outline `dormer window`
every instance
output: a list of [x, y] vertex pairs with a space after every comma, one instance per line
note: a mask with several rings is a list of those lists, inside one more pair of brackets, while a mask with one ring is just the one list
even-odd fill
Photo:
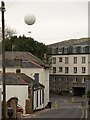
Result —
[[57, 49], [53, 47], [52, 50], [52, 54], [55, 54], [56, 50]]
[[85, 46], [81, 46], [81, 53], [85, 53]]
[[64, 53], [68, 53], [68, 48], [66, 47], [64, 47]]
[[73, 48], [73, 53], [77, 53], [77, 47], [75, 45]]
[[63, 52], [63, 48], [61, 47], [59, 47], [58, 50], [58, 54], [61, 54]]

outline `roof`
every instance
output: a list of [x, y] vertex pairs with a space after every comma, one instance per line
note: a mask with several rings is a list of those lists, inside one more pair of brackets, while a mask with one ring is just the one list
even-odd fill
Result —
[[81, 38], [79, 39], [74, 39], [66, 40], [52, 44], [48, 45], [48, 47], [52, 47], [63, 46], [76, 45], [81, 45], [85, 44], [83, 45], [87, 44], [85, 45], [90, 44], [90, 38]]
[[35, 80], [23, 73], [5, 73], [5, 79], [6, 85], [25, 85], [34, 86], [36, 88], [41, 87], [45, 88], [44, 87], [43, 85], [39, 83], [38, 87], [35, 83]]
[[[11, 52], [13, 51], [9, 51], [5, 52], [6, 66], [7, 67], [12, 67], [16, 66], [16, 60], [20, 60], [17, 62], [19, 62], [22, 68], [35, 68], [48, 67], [48, 65], [46, 64], [41, 60], [29, 52], [15, 51]], [[21, 64], [20, 62], [21, 60]]]

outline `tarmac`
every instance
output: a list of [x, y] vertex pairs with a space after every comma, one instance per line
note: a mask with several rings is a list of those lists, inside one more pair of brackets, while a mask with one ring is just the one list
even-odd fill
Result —
[[[36, 118], [37, 115], [45, 114], [44, 113], [49, 111], [53, 109], [53, 105], [52, 104], [52, 108], [47, 108], [41, 109], [32, 113], [33, 114], [24, 114], [23, 113], [22, 118]], [[88, 106], [86, 108], [84, 105], [82, 111], [83, 115], [82, 113], [82, 118], [84, 118], [86, 120], [90, 120], [90, 110]]]
[[[32, 114], [24, 114], [22, 115], [22, 118], [36, 118], [37, 115], [45, 114], [44, 113], [49, 111], [53, 109], [47, 109], [47, 108], [44, 109], [43, 110], [41, 110], [34, 112]], [[90, 110], [88, 108], [87, 111], [85, 111], [85, 116], [82, 117], [85, 118], [85, 120], [90, 120]], [[87, 112], [87, 113], [86, 113]]]
[[34, 112], [31, 114], [24, 114], [23, 113], [22, 118], [35, 118], [35, 116], [43, 114], [46, 112], [50, 111], [52, 109], [48, 108], [44, 108], [43, 110], [39, 110], [35, 112]]

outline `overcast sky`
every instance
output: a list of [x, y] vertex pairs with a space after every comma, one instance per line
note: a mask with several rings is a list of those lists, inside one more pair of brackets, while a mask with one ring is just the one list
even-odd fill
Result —
[[[69, 0], [68, 1], [64, 0], [63, 1], [63, 2], [60, 0], [37, 0], [37, 3], [36, 0], [28, 0], [22, 1], [18, 0], [18, 2], [15, 1], [17, 0], [6, 0], [5, 3], [6, 10], [5, 15], [5, 24], [11, 28], [15, 29], [17, 31], [17, 35], [23, 35], [30, 36], [39, 42], [42, 42], [46, 44], [51, 44], [57, 42], [59, 42], [63, 40], [83, 38], [84, 37], [88, 37], [88, 1], [86, 0], [72, 0], [72, 2]], [[33, 25], [29, 26], [24, 22], [24, 18], [27, 13], [33, 14], [36, 18], [36, 22]], [[31, 33], [27, 33], [30, 31], [31, 31]]]

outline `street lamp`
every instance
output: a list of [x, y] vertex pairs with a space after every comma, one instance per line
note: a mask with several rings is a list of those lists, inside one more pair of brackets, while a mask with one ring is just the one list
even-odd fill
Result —
[[6, 119], [6, 88], [5, 75], [5, 32], [4, 27], [5, 29], [4, 24], [4, 16], [5, 8], [5, 4], [2, 0], [1, 2], [1, 8], [0, 9], [1, 9], [2, 23], [2, 72], [3, 86], [3, 97], [2, 110], [2, 118], [5, 119]]

